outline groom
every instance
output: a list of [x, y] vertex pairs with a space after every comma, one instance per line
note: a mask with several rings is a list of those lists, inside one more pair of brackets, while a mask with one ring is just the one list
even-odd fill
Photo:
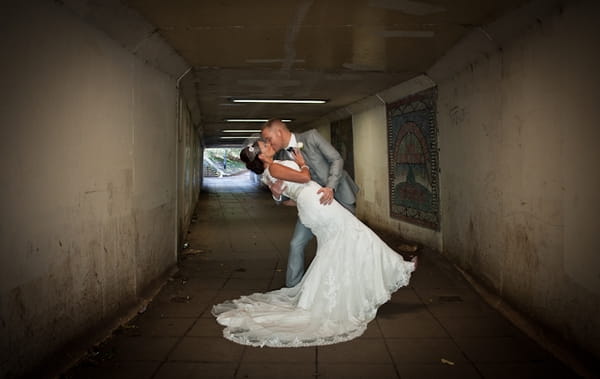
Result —
[[[359, 189], [347, 172], [343, 170], [343, 159], [334, 147], [328, 142], [314, 129], [298, 134], [292, 133], [280, 119], [271, 119], [264, 124], [261, 129], [262, 136], [272, 147], [277, 152], [274, 158], [278, 160], [286, 160], [293, 159], [291, 148], [298, 148], [300, 143], [302, 147], [301, 153], [310, 169], [312, 179], [323, 187], [317, 192], [321, 194], [320, 202], [324, 207], [332, 203], [334, 198], [343, 206], [351, 212], [355, 214], [356, 193]], [[299, 283], [304, 273], [304, 249], [313, 236], [312, 232], [298, 220], [291, 240], [286, 277], [286, 287], [292, 287]], [[283, 191], [282, 182], [278, 181], [270, 187], [274, 198], [279, 204], [285, 200], [281, 195]]]

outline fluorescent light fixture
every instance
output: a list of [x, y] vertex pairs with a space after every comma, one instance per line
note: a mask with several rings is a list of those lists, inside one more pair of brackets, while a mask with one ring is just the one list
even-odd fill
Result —
[[238, 99], [232, 98], [231, 101], [235, 103], [267, 103], [290, 104], [322, 104], [327, 102], [327, 100], [321, 99]]
[[[270, 119], [248, 119], [238, 118], [240, 119], [234, 118], [230, 118], [232, 119], [227, 119], [224, 121], [229, 122], [265, 122], [269, 120]], [[282, 122], [290, 122], [293, 120], [289, 119], [281, 119]]]
[[254, 136], [221, 136], [220, 139], [245, 139], [253, 137]]
[[232, 129], [230, 130], [221, 130], [221, 132], [226, 133], [259, 133], [262, 131], [259, 129], [255, 130], [243, 129]]

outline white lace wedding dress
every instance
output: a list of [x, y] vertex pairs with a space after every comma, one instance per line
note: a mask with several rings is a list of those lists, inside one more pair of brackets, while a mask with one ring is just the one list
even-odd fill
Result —
[[[320, 205], [319, 185], [313, 181], [306, 183], [286, 182], [287, 188], [283, 194], [297, 202], [298, 214], [303, 224], [310, 228], [317, 239], [317, 250], [316, 255], [299, 284], [291, 288], [285, 288], [265, 293], [257, 293], [213, 306], [212, 312], [220, 324], [226, 326], [223, 332], [225, 338], [244, 345], [280, 347], [296, 347], [333, 344], [353, 339], [363, 334], [369, 322], [375, 318], [378, 307], [389, 300], [391, 293], [408, 284], [415, 263], [406, 261], [388, 246], [370, 229], [337, 202], [327, 206]], [[267, 169], [263, 175], [263, 182], [274, 181]], [[294, 161], [278, 161], [279, 163], [298, 169]]]

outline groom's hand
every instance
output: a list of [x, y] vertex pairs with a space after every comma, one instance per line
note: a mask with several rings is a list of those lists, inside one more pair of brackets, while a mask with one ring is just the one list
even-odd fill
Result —
[[320, 203], [323, 205], [329, 205], [333, 202], [334, 196], [334, 192], [332, 188], [326, 187], [321, 187], [317, 192], [317, 194], [323, 194], [320, 199]]
[[283, 181], [281, 180], [277, 180], [277, 181], [270, 185], [269, 184], [269, 189], [270, 189], [274, 198], [280, 200], [282, 194], [286, 188]]

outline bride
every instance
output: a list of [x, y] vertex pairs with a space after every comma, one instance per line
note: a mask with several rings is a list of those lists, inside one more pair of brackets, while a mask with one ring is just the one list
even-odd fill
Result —
[[331, 344], [351, 340], [363, 334], [369, 322], [375, 318], [378, 307], [389, 300], [392, 293], [409, 282], [410, 277], [416, 266], [416, 259], [408, 262], [390, 248], [372, 231], [336, 201], [329, 205], [322, 205], [317, 192], [320, 187], [316, 182], [311, 181], [310, 170], [299, 150], [294, 151], [295, 161], [274, 161], [275, 150], [267, 143], [259, 140], [241, 150], [240, 155], [249, 169], [258, 174], [262, 174], [262, 180], [266, 185], [279, 179], [285, 181], [286, 188], [283, 193], [297, 206], [299, 217], [303, 224], [310, 228], [317, 239], [317, 250], [316, 255], [300, 283], [291, 288], [285, 288], [265, 293], [257, 293], [213, 306], [212, 313], [220, 324], [226, 327], [223, 332], [225, 338], [243, 345], [279, 347], [299, 347]]

